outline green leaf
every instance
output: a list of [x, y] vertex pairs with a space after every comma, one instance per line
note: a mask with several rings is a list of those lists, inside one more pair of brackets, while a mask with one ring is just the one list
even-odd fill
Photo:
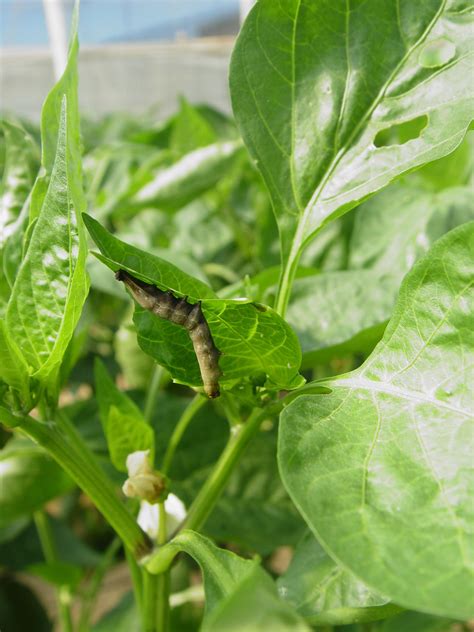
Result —
[[2, 180], [0, 203], [0, 252], [2, 251], [5, 243], [11, 235], [17, 219], [28, 196], [38, 169], [37, 154], [38, 150], [31, 136], [20, 127], [4, 120], [2, 124], [6, 149], [5, 163]]
[[[203, 574], [206, 602], [206, 612], [202, 630], [207, 632], [225, 630], [248, 630], [254, 632], [265, 629], [278, 630], [308, 630], [304, 623], [283, 601], [279, 600], [275, 586], [269, 577], [259, 565], [257, 560], [246, 560], [229, 551], [217, 548], [211, 541], [196, 532], [184, 530], [161, 549], [162, 560], [168, 563], [182, 550], [196, 560]], [[159, 568], [153, 568], [153, 561], [146, 566], [153, 572], [157, 572]], [[240, 604], [238, 614], [241, 616], [236, 618], [236, 604]]]
[[472, 304], [474, 225], [473, 221], [448, 233], [418, 262], [404, 280], [394, 314], [379, 345], [361, 368], [345, 376], [322, 382], [332, 393], [299, 397], [282, 413], [279, 443], [279, 461], [284, 484], [305, 519], [325, 548], [361, 579], [402, 606], [445, 616], [468, 618], [472, 616], [473, 557], [470, 545], [472, 498], [470, 472], [472, 464], [472, 399], [470, 388], [473, 361]]
[[[296, 258], [303, 245], [325, 222], [347, 210], [401, 174], [450, 153], [460, 144], [472, 119], [472, 103], [465, 78], [471, 73], [472, 31], [471, 13], [455, 0], [429, 0], [423, 3], [373, 0], [352, 4], [339, 0], [329, 4], [304, 0], [290, 0], [284, 3], [260, 0], [250, 13], [239, 36], [231, 62], [230, 80], [233, 109], [244, 140], [267, 184], [280, 227], [283, 255]], [[419, 123], [413, 135], [400, 144], [383, 144], [382, 132], [412, 121]], [[436, 66], [426, 61], [429, 52], [440, 59]], [[436, 54], [437, 48], [449, 47], [449, 55]]]
[[[67, 67], [63, 76], [47, 97], [42, 112], [42, 163], [47, 175], [38, 179], [32, 194], [30, 212], [30, 227], [35, 220], [26, 254], [18, 271], [6, 313], [7, 333], [13, 338], [20, 349], [34, 377], [54, 391], [61, 362], [80, 316], [88, 290], [88, 281], [85, 273], [86, 243], [80, 216], [85, 207], [85, 199], [82, 191], [81, 152], [77, 95], [77, 14], [75, 13], [71, 44]], [[47, 186], [49, 173], [51, 177]]]
[[289, 568], [277, 581], [279, 594], [293, 605], [298, 613], [313, 624], [326, 624], [337, 625], [381, 619], [399, 611], [399, 607], [387, 603], [388, 599], [376, 594], [347, 570], [340, 566], [327, 554], [312, 534], [308, 533], [297, 546]]
[[95, 368], [95, 378], [97, 399], [99, 404], [100, 416], [106, 437], [111, 460], [114, 466], [120, 471], [126, 472], [126, 457], [135, 451], [150, 450], [150, 457], [152, 464], [154, 457], [154, 431], [146, 422], [140, 410], [132, 400], [123, 392], [119, 390], [109, 375], [101, 361], [96, 357]]
[[[118, 240], [105, 230], [98, 222], [85, 214], [85, 224], [102, 253], [99, 258], [113, 270], [122, 269], [143, 280], [180, 296], [188, 296], [193, 302], [202, 299], [202, 309], [217, 347], [223, 354], [218, 363], [223, 373], [219, 381], [222, 383], [251, 378], [258, 379], [262, 385], [267, 379], [270, 389], [294, 388], [302, 383], [297, 374], [301, 356], [298, 342], [294, 333], [284, 320], [269, 308], [248, 302], [216, 299], [213, 291], [204, 283], [186, 274], [168, 262]], [[188, 334], [184, 328], [159, 318], [150, 312], [136, 306], [134, 320], [138, 333], [138, 340], [142, 349], [168, 370], [176, 381], [196, 387], [202, 384], [199, 368], [192, 344]]]
[[2, 484], [0, 486], [0, 526], [5, 526], [21, 517], [29, 515], [40, 508], [48, 501], [68, 491], [74, 487], [73, 482], [53, 460], [40, 448], [28, 442], [20, 440], [11, 440], [0, 453], [0, 468]]
[[114, 271], [123, 269], [140, 278], [156, 285], [162, 289], [169, 289], [180, 296], [188, 296], [192, 299], [215, 297], [215, 294], [208, 285], [184, 273], [172, 264], [165, 260], [145, 252], [118, 239], [112, 235], [90, 216], [83, 214], [84, 222], [92, 238], [104, 256], [99, 258]]

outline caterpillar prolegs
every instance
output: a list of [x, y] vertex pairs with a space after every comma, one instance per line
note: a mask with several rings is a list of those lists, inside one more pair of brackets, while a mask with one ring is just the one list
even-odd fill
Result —
[[115, 275], [118, 281], [123, 281], [139, 305], [159, 317], [184, 327], [190, 336], [199, 366], [204, 387], [204, 391], [209, 398], [217, 398], [220, 394], [218, 379], [222, 375], [218, 363], [221, 353], [215, 345], [207, 322], [201, 308], [201, 302], [193, 304], [188, 302], [186, 298], [177, 298], [170, 292], [163, 291], [153, 285], [144, 282], [134, 277], [124, 270], [118, 270]]

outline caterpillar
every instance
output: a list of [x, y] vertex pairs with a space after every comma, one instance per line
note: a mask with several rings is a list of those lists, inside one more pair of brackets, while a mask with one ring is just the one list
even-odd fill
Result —
[[214, 342], [207, 322], [202, 310], [200, 301], [194, 304], [188, 302], [187, 297], [177, 298], [169, 291], [163, 291], [153, 285], [143, 282], [120, 268], [115, 275], [116, 279], [123, 282], [139, 305], [159, 317], [184, 327], [189, 334], [199, 366], [205, 394], [210, 398], [217, 398], [220, 394], [218, 379], [222, 375], [218, 363], [221, 353], [217, 348]]

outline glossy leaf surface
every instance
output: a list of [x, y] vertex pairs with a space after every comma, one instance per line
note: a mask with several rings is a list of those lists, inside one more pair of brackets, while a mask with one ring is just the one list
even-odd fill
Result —
[[324, 396], [302, 396], [288, 406], [282, 415], [279, 445], [280, 469], [286, 487], [309, 526], [332, 555], [368, 584], [401, 605], [441, 615], [463, 618], [472, 616], [473, 551], [472, 546], [472, 459], [473, 415], [471, 390], [473, 361], [472, 302], [474, 227], [473, 221], [448, 233], [419, 261], [404, 280], [394, 315], [380, 344], [361, 368], [340, 378], [321, 383], [332, 391]]
[[[286, 3], [260, 0], [247, 18], [233, 53], [230, 78], [233, 108], [245, 142], [267, 184], [279, 223], [284, 257], [292, 247], [294, 256], [301, 246], [324, 222], [348, 209], [404, 172], [449, 153], [459, 145], [472, 119], [472, 94], [466, 86], [465, 77], [472, 72], [472, 17], [463, 4], [455, 0], [430, 0], [421, 4], [396, 0], [350, 3], [340, 0], [330, 3], [307, 0], [291, 0]], [[411, 121], [419, 122], [416, 133], [399, 143], [392, 144], [381, 137], [386, 131]], [[425, 61], [429, 52], [435, 55], [440, 42], [448, 42], [452, 54], [435, 64]]]

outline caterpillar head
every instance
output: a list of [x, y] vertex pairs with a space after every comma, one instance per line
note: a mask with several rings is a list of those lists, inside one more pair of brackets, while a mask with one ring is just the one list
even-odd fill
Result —
[[123, 270], [118, 270], [115, 275], [116, 279], [120, 281], [123, 281], [138, 304], [145, 309], [151, 310], [156, 302], [156, 298], [152, 292], [151, 293], [146, 284], [133, 277]]

